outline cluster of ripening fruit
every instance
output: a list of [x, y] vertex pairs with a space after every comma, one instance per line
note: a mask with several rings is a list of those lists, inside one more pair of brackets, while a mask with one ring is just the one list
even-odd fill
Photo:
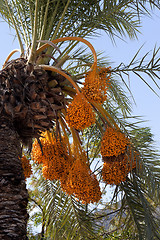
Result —
[[[33, 144], [32, 151], [31, 155], [33, 160], [37, 163], [42, 165], [42, 173], [44, 178], [50, 180], [60, 180], [61, 186], [63, 191], [70, 195], [74, 195], [78, 199], [84, 203], [91, 203], [98, 202], [101, 198], [102, 194], [100, 188], [99, 183], [95, 175], [91, 171], [87, 162], [87, 157], [85, 152], [80, 153], [76, 151], [76, 148], [72, 147], [70, 155], [66, 145], [65, 140], [62, 136], [61, 141], [55, 138], [53, 134], [47, 131], [42, 134], [40, 139], [41, 147], [36, 138]], [[123, 181], [125, 181], [127, 174], [131, 171], [131, 166], [129, 162], [126, 153], [126, 148], [129, 143], [129, 141], [123, 133], [112, 128], [108, 127], [105, 132], [101, 142], [101, 153], [104, 161], [103, 166], [102, 173], [103, 181], [109, 184], [118, 184]], [[28, 158], [22, 157], [22, 164], [24, 169], [24, 173], [26, 178], [30, 176], [31, 172], [31, 168]], [[131, 164], [133, 169], [135, 166], [135, 162]]]
[[[94, 113], [91, 105], [93, 102], [101, 104], [106, 100], [106, 95], [107, 87], [109, 84], [110, 75], [108, 75], [110, 68], [97, 68], [95, 65], [92, 70], [87, 73], [85, 78], [84, 87], [82, 88], [82, 92], [76, 95], [73, 102], [69, 105], [67, 113], [66, 120], [69, 126], [81, 130], [85, 128], [90, 126], [95, 123], [95, 113]], [[129, 146], [129, 139], [121, 132], [113, 128], [108, 127], [105, 132], [101, 144], [101, 154], [104, 162], [102, 172], [102, 176], [104, 181], [108, 184], [118, 184], [121, 182], [126, 180], [126, 177], [130, 170], [134, 168], [136, 164], [134, 160], [132, 164], [128, 161], [128, 156], [126, 153], [127, 146]], [[131, 155], [131, 153], [128, 154]]]
[[71, 127], [73, 127], [78, 130], [82, 130], [90, 126], [96, 122], [95, 114], [91, 105], [93, 102], [101, 104], [106, 100], [106, 93], [107, 89], [110, 84], [109, 79], [110, 79], [109, 70], [110, 72], [110, 67], [106, 68], [99, 68], [95, 65], [92, 70], [89, 71], [86, 75], [84, 85], [81, 92], [76, 94], [71, 104], [69, 104], [67, 111], [66, 120], [67, 124]]
[[[35, 139], [32, 149], [32, 159], [37, 163], [42, 165], [42, 172], [45, 179], [52, 180], [60, 180], [62, 189], [68, 194], [73, 195], [84, 203], [98, 202], [100, 200], [102, 193], [101, 194], [99, 183], [95, 175], [91, 171], [87, 162], [87, 158], [85, 152], [83, 152], [74, 147], [71, 152], [67, 147], [66, 139], [62, 137], [60, 139], [56, 139], [54, 135], [48, 131], [42, 133], [40, 140], [41, 144]], [[69, 127], [74, 128], [78, 130], [82, 130], [90, 126], [95, 123], [95, 114], [92, 107], [92, 103], [102, 104], [106, 99], [106, 92], [110, 76], [107, 77], [109, 68], [101, 68], [93, 67], [93, 69], [87, 73], [82, 91], [76, 94], [72, 102], [68, 105], [66, 116], [66, 121]], [[127, 146], [129, 145], [129, 139], [121, 132], [108, 126], [101, 141], [101, 153], [103, 161], [102, 175], [103, 181], [109, 184], [118, 184], [126, 179], [127, 174], [130, 172], [131, 166], [128, 160], [128, 156], [126, 153]], [[29, 163], [26, 158], [26, 163], [24, 163], [24, 156], [22, 163], [24, 167], [24, 174], [28, 178], [30, 169]], [[132, 168], [135, 167], [135, 163], [133, 163]]]
[[34, 141], [32, 149], [32, 159], [37, 163], [42, 165], [42, 173], [44, 178], [50, 180], [60, 180], [61, 186], [63, 190], [70, 195], [74, 195], [78, 199], [85, 203], [95, 202], [99, 201], [101, 197], [101, 193], [98, 180], [97, 180], [95, 175], [91, 171], [87, 163], [87, 158], [85, 153], [75, 153], [75, 149], [72, 149], [72, 154], [69, 154], [65, 142], [65, 138], [62, 137], [61, 140], [57, 139], [49, 132], [44, 132], [40, 138], [41, 144], [41, 148], [37, 140]]
[[128, 154], [126, 153], [127, 149], [128, 146], [129, 148], [129, 139], [121, 132], [113, 128], [109, 127], [108, 127], [105, 132], [101, 142], [101, 153], [103, 161], [102, 175], [103, 181], [104, 181], [108, 184], [113, 184], [117, 185], [123, 181], [125, 181], [127, 175], [130, 171], [136, 167], [136, 154], [134, 151], [134, 158], [132, 162], [132, 163], [128, 160], [133, 158], [131, 157], [132, 153], [131, 149], [128, 150]]

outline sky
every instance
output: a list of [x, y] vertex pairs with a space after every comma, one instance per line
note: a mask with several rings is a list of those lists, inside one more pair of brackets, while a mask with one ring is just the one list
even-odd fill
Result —
[[[142, 22], [141, 33], [142, 34], [138, 34], [138, 40], [131, 40], [127, 38], [123, 41], [119, 39], [116, 39], [116, 45], [113, 44], [107, 35], [104, 34], [96, 39], [91, 41], [96, 50], [103, 50], [108, 58], [114, 63], [112, 67], [117, 66], [122, 62], [126, 64], [130, 62], [134, 55], [144, 43], [141, 53], [138, 57], [142, 57], [145, 53], [153, 49], [155, 46], [160, 47], [160, 31], [158, 30], [160, 25], [160, 12], [156, 12], [152, 17], [153, 18], [145, 17]], [[130, 86], [136, 102], [136, 105], [133, 105], [133, 115], [143, 116], [143, 119], [148, 122], [143, 123], [143, 126], [149, 126], [152, 130], [156, 144], [160, 151], [160, 128], [159, 124], [160, 120], [160, 100], [139, 78], [135, 76], [131, 76], [130, 81]], [[1, 68], [8, 54], [15, 48], [19, 48], [18, 44], [6, 23], [0, 21], [0, 30], [1, 34], [0, 41], [0, 68]], [[144, 79], [150, 84], [152, 83], [149, 78]], [[155, 89], [160, 96], [160, 90]], [[18, 53], [13, 56], [18, 57]], [[160, 58], [160, 52], [159, 55]]]

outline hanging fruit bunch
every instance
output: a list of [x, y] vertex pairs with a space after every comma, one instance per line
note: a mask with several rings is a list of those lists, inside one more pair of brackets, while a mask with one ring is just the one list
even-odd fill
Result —
[[42, 172], [45, 179], [53, 180], [62, 179], [63, 181], [63, 177], [65, 180], [73, 160], [71, 156], [70, 157], [63, 137], [61, 139], [56, 139], [52, 132], [47, 131], [43, 133], [42, 134], [38, 142], [36, 138], [33, 144], [31, 156], [34, 161], [39, 164], [43, 164]]
[[107, 127], [107, 128], [103, 136], [101, 143], [101, 153], [103, 157], [110, 157], [114, 156], [116, 157], [125, 152], [127, 146], [129, 142], [128, 138], [121, 132], [120, 131], [110, 127]]
[[91, 105], [87, 100], [82, 93], [79, 93], [75, 95], [72, 102], [69, 106], [67, 111], [66, 120], [69, 126], [73, 127], [78, 130], [82, 130], [90, 126], [95, 123], [95, 113], [94, 113]]
[[85, 81], [83, 85], [82, 91], [85, 97], [91, 102], [96, 102], [101, 104], [106, 100], [107, 96], [107, 87], [110, 83], [109, 82], [110, 78], [110, 74], [107, 73], [109, 73], [111, 68], [110, 67], [106, 68], [98, 67], [97, 66], [95, 63], [92, 68], [89, 72], [86, 73]]
[[68, 178], [67, 176], [66, 180], [61, 182], [61, 186], [64, 191], [69, 195], [73, 195], [77, 198], [84, 203], [91, 203], [98, 202], [101, 198], [102, 193], [101, 192], [98, 180], [97, 180], [96, 176], [91, 170], [88, 163], [87, 158], [85, 151], [79, 152], [81, 151], [77, 151], [77, 148], [73, 145], [72, 149], [72, 153], [74, 157], [74, 161], [69, 171]]
[[[96, 202], [100, 200], [102, 194], [96, 176], [90, 169], [86, 155], [82, 147], [79, 132], [97, 123], [97, 115], [101, 118], [104, 125], [101, 129], [113, 120], [109, 113], [102, 107], [107, 98], [107, 93], [110, 83], [111, 67], [104, 68], [97, 65], [97, 58], [95, 50], [91, 44], [86, 40], [78, 37], [65, 37], [48, 41], [38, 41], [40, 47], [35, 50], [34, 54], [31, 52], [28, 58], [23, 56], [15, 60], [9, 61], [11, 57], [17, 50], [12, 51], [4, 63], [3, 69], [0, 73], [0, 109], [1, 115], [12, 123], [22, 141], [23, 144], [32, 147], [31, 157], [37, 164], [41, 164], [44, 178], [51, 180], [60, 180], [62, 188], [67, 194], [71, 194], [80, 200], [85, 203]], [[102, 139], [101, 146], [101, 153], [103, 158], [104, 164], [102, 171], [103, 180], [109, 184], [118, 184], [122, 181], [125, 181], [126, 176], [131, 169], [127, 164], [128, 163], [126, 151], [128, 145], [130, 144], [128, 138], [118, 129], [116, 131], [115, 126], [107, 127]], [[67, 55], [63, 56], [59, 48], [55, 45], [65, 41], [77, 41], [85, 43], [93, 53], [94, 61], [88, 72], [83, 75], [81, 85], [77, 79], [72, 79], [71, 74], [62, 70], [61, 66], [70, 57]], [[55, 60], [55, 58], [46, 54], [48, 47], [58, 51], [62, 56], [59, 62], [55, 61], [51, 64], [49, 60]], [[22, 156], [22, 164], [25, 176], [28, 178], [31, 172], [28, 160]], [[70, 147], [69, 136], [71, 136], [74, 146], [74, 150]], [[32, 146], [32, 138], [35, 139]]]
[[104, 163], [103, 162], [102, 175], [103, 181], [107, 183], [108, 184], [113, 184], [117, 185], [126, 180], [126, 177], [130, 171], [136, 167], [136, 158], [131, 162], [132, 157], [131, 156], [131, 149], [128, 155], [127, 153], [127, 149], [129, 146], [130, 142], [128, 138], [119, 130], [109, 127], [108, 126], [103, 136], [101, 143], [101, 152]]
[[[97, 202], [101, 199], [101, 193], [98, 180], [97, 180], [95, 175], [91, 171], [87, 162], [87, 158], [84, 152], [80, 153], [71, 152], [74, 154], [70, 155], [64, 142], [63, 136], [61, 140], [55, 138], [53, 134], [47, 131], [48, 132], [43, 133], [40, 139], [41, 148], [37, 140], [34, 141], [32, 151], [32, 158], [35, 162], [43, 165], [42, 170], [43, 175], [45, 179], [52, 180], [60, 180], [62, 188], [67, 194], [73, 195], [84, 203]], [[77, 150], [74, 146], [74, 151], [78, 151]]]

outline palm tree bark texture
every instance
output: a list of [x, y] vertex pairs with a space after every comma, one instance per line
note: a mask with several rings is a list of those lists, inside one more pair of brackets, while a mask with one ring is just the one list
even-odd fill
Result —
[[[27, 62], [27, 60], [23, 58], [19, 58], [8, 63], [0, 72], [0, 239], [7, 240], [27, 240], [26, 232], [27, 218], [28, 220], [27, 209], [28, 195], [25, 183], [25, 176], [24, 176], [21, 162], [22, 150], [22, 143], [31, 149], [32, 138], [39, 136], [41, 130], [43, 131], [48, 129], [53, 126], [52, 120], [56, 118], [53, 108], [60, 109], [64, 108], [64, 96], [58, 92], [50, 91], [50, 88], [47, 86], [48, 80], [53, 80], [53, 77], [49, 75], [46, 71], [41, 68]], [[64, 78], [58, 81], [64, 82]]]
[[22, 151], [20, 142], [19, 137], [12, 124], [9, 120], [1, 116], [0, 121], [0, 239], [7, 240], [24, 240], [29, 239], [25, 236], [27, 231], [26, 228], [28, 217], [27, 211], [28, 195], [26, 188], [25, 180], [22, 169], [20, 157]]

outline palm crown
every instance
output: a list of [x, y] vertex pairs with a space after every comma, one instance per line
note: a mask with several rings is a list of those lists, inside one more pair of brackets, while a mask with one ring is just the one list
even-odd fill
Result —
[[[15, 29], [20, 47], [20, 58], [10, 61], [11, 56], [18, 50], [12, 51], [7, 58], [0, 73], [1, 83], [1, 92], [0, 103], [2, 119], [7, 119], [12, 122], [24, 145], [32, 145], [32, 139], [36, 137], [32, 149], [32, 159], [43, 166], [42, 171], [45, 178], [51, 180], [60, 180], [61, 187], [68, 195], [73, 195], [84, 203], [98, 202], [102, 195], [96, 175], [90, 170], [90, 164], [81, 142], [81, 130], [90, 131], [99, 136], [99, 149], [102, 155], [103, 165], [101, 173], [104, 182], [117, 185], [125, 193], [126, 201], [131, 207], [131, 211], [134, 217], [141, 236], [147, 225], [152, 236], [158, 236], [156, 221], [152, 220], [149, 212], [144, 213], [142, 203], [147, 200], [142, 195], [145, 188], [141, 191], [138, 184], [145, 168], [142, 159], [145, 155], [134, 138], [133, 127], [127, 129], [127, 123], [117, 115], [126, 116], [130, 111], [130, 105], [121, 88], [112, 77], [116, 74], [126, 73], [127, 67], [113, 69], [97, 60], [97, 55], [92, 45], [84, 38], [96, 35], [98, 29], [105, 30], [113, 40], [116, 33], [122, 35], [128, 34], [132, 38], [136, 37], [136, 31], [139, 24], [138, 15], [147, 13], [147, 9], [143, 6], [142, 1], [75, 1], [70, 0], [60, 1], [8, 1], [1, 1], [1, 17], [7, 21], [9, 25]], [[143, 211], [143, 218], [138, 218], [137, 213], [132, 207], [137, 192], [139, 194], [136, 201], [140, 201], [139, 216]], [[23, 156], [22, 163], [26, 178], [31, 173], [28, 160]], [[76, 47], [80, 41], [92, 50], [90, 55], [83, 49]], [[153, 72], [153, 68], [144, 70], [143, 61], [138, 65], [150, 76]], [[159, 3], [150, 1], [151, 6]], [[141, 224], [146, 217], [150, 220]], [[155, 65], [157, 70], [159, 62], [155, 61]], [[134, 63], [134, 58], [127, 69]], [[147, 201], [146, 208], [150, 207]], [[71, 135], [72, 145], [69, 140]], [[154, 183], [158, 184], [155, 177]], [[65, 66], [66, 71], [61, 67]]]

